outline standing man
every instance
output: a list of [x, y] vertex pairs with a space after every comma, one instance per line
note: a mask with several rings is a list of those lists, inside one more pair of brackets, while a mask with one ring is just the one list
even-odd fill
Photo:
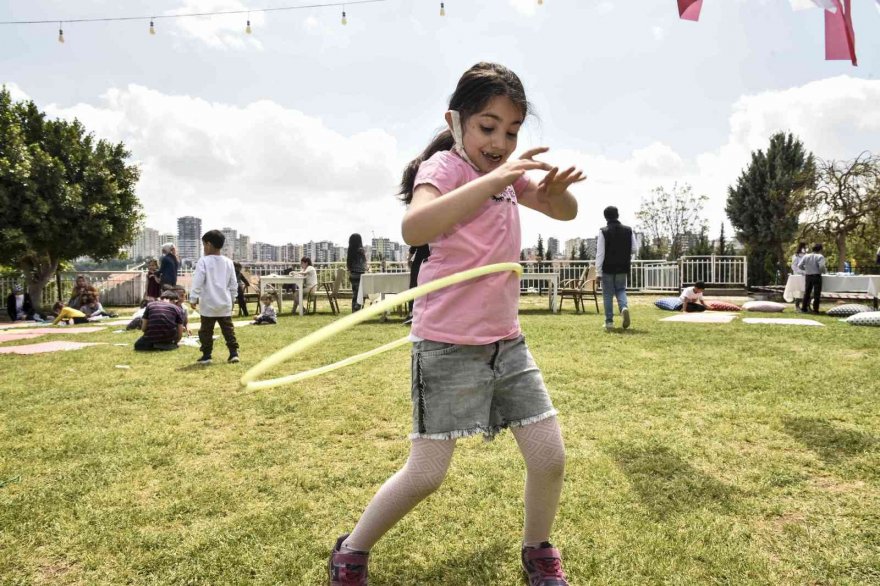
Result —
[[826, 258], [822, 255], [823, 245], [817, 242], [812, 248], [812, 253], [806, 255], [799, 261], [799, 268], [805, 273], [805, 290], [801, 308], [802, 313], [808, 313], [809, 309], [811, 294], [814, 294], [813, 305], [813, 312], [819, 314], [820, 300], [822, 289], [822, 275], [825, 271], [826, 267]]
[[631, 228], [622, 224], [618, 219], [619, 213], [615, 206], [609, 206], [603, 211], [607, 224], [597, 236], [596, 266], [597, 278], [601, 280], [605, 313], [605, 331], [613, 330], [613, 301], [616, 296], [622, 319], [622, 325], [625, 330], [630, 326], [630, 317], [626, 292], [627, 279], [630, 271], [632, 257], [637, 247], [636, 241]]
[[176, 248], [174, 244], [170, 242], [163, 245], [161, 250], [163, 254], [160, 265], [159, 273], [161, 280], [161, 285], [163, 290], [170, 290], [176, 288], [179, 265], [179, 260], [176, 254]]

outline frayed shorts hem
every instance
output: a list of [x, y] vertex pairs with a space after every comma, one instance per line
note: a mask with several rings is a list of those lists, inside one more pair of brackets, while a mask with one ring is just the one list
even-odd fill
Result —
[[478, 426], [467, 429], [436, 433], [412, 433], [407, 437], [411, 440], [418, 439], [441, 440], [448, 440], [464, 438], [479, 434], [483, 434], [485, 442], [492, 441], [496, 435], [506, 428], [515, 428], [522, 427], [545, 420], [558, 414], [557, 409], [551, 409], [543, 413], [533, 416], [513, 421], [506, 422], [500, 425], [485, 427], [487, 426]]

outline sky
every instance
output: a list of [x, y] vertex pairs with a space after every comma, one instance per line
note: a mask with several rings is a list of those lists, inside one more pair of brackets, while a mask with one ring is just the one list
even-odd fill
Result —
[[[342, 27], [340, 7], [249, 13], [253, 34], [244, 34], [246, 14], [213, 17], [163, 18], [173, 14], [225, 10], [250, 10], [317, 3], [292, 0], [126, 0], [10, 0], [0, 3], [0, 20], [53, 20], [47, 24], [0, 24], [0, 79], [17, 99], [31, 99], [52, 117], [77, 118], [99, 138], [125, 142], [142, 174], [137, 189], [149, 227], [174, 233], [178, 216], [201, 216], [204, 230], [231, 226], [255, 240], [277, 244], [330, 240], [344, 245], [352, 232], [401, 241], [400, 222], [405, 209], [395, 197], [401, 171], [443, 125], [447, 102], [461, 73], [478, 61], [498, 61], [519, 74], [534, 109], [520, 133], [519, 152], [538, 145], [551, 147], [543, 159], [559, 166], [578, 165], [589, 178], [571, 188], [579, 203], [579, 216], [563, 223], [521, 207], [524, 248], [546, 238], [592, 237], [603, 224], [602, 209], [616, 204], [624, 222], [634, 224], [640, 203], [653, 189], [686, 182], [710, 198], [704, 212], [714, 239], [723, 221], [727, 189], [749, 162], [750, 151], [766, 147], [774, 131], [794, 132], [816, 156], [827, 159], [853, 158], [865, 149], [880, 153], [880, 10], [875, 0], [852, 0], [859, 66], [824, 59], [824, 16], [809, 0], [704, 0], [700, 22], [680, 21], [675, 0], [478, 0], [448, 0], [444, 18], [434, 0], [388, 0], [345, 7], [349, 24]], [[63, 24], [65, 43], [57, 42], [59, 20], [155, 15], [156, 35], [148, 34], [149, 20]]]

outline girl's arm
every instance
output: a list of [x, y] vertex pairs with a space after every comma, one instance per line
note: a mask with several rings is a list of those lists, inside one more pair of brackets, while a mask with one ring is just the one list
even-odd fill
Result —
[[[517, 198], [519, 203], [557, 220], [571, 220], [577, 216], [578, 207], [576, 199], [568, 190], [569, 185], [585, 180], [586, 176], [573, 165], [561, 173], [558, 167], [549, 168], [547, 175], [539, 182], [535, 183], [530, 180], [525, 190]], [[540, 147], [528, 151], [522, 155], [523, 159], [531, 160], [533, 156], [548, 151], [548, 147]]]
[[443, 195], [437, 188], [429, 184], [422, 184], [415, 188], [411, 202], [402, 222], [402, 235], [408, 245], [418, 246], [434, 241], [438, 236], [449, 231], [453, 226], [476, 213], [488, 198], [501, 192], [504, 188], [513, 183], [527, 170], [536, 169], [549, 169], [549, 165], [528, 159], [515, 159], [507, 162], [493, 171]]

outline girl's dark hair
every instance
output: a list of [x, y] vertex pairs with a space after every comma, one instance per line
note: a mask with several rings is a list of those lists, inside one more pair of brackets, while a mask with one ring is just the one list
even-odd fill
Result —
[[[530, 108], [522, 83], [516, 74], [500, 64], [485, 62], [480, 62], [468, 69], [459, 80], [455, 90], [449, 100], [448, 109], [458, 111], [461, 117], [461, 122], [463, 126], [469, 117], [481, 111], [491, 99], [497, 96], [506, 96], [518, 107], [522, 110], [523, 118], [528, 114]], [[416, 174], [421, 163], [428, 159], [437, 152], [452, 149], [454, 141], [451, 131], [447, 128], [437, 134], [421, 154], [410, 162], [404, 169], [398, 194], [405, 204], [409, 204], [412, 199]]]
[[800, 242], [797, 248], [797, 249], [796, 253], [799, 254], [807, 251], [807, 244], [804, 242]]
[[365, 258], [365, 254], [363, 248], [363, 244], [361, 235], [357, 233], [352, 233], [349, 238], [347, 253], [347, 266], [351, 267], [353, 262], [356, 262]]
[[304, 256], [300, 259], [301, 264], [303, 262], [310, 266], [312, 265], [312, 261], [310, 257]]

